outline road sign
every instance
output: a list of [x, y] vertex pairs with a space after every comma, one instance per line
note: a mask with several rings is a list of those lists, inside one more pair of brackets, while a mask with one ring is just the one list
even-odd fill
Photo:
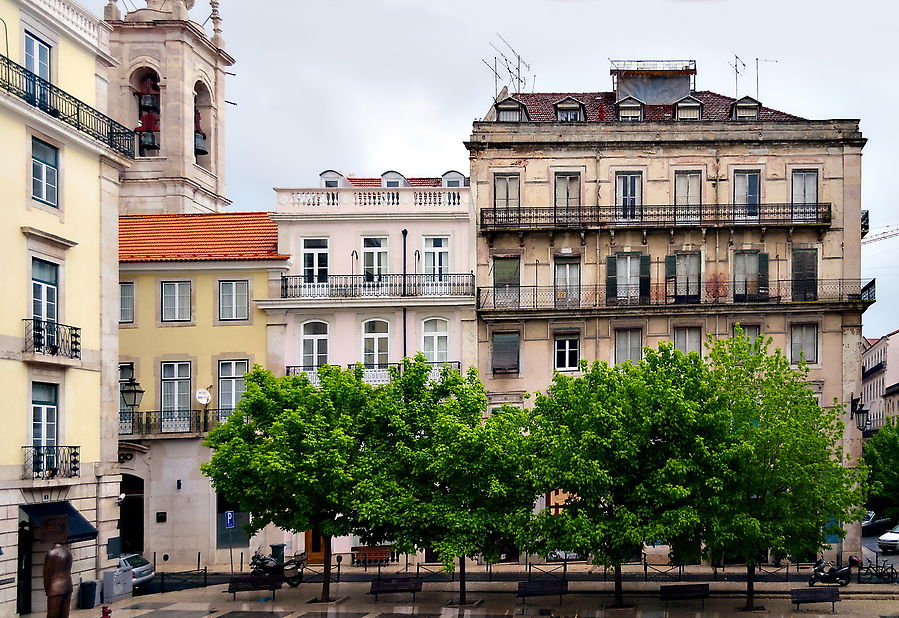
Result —
[[235, 527], [235, 520], [234, 511], [225, 511], [225, 529], [231, 529]]

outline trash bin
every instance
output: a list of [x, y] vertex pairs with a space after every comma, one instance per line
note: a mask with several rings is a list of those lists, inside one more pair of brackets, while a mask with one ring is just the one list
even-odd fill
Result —
[[270, 545], [272, 552], [272, 556], [279, 565], [284, 563], [285, 543], [281, 543], [279, 544], [274, 544]]
[[96, 607], [99, 603], [99, 582], [94, 580], [89, 581], [83, 581], [79, 584], [78, 595], [77, 609], [90, 609]]

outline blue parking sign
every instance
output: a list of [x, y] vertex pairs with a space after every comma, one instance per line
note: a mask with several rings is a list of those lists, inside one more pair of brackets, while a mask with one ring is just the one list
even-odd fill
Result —
[[234, 511], [225, 511], [225, 529], [231, 529], [235, 527], [235, 520]]

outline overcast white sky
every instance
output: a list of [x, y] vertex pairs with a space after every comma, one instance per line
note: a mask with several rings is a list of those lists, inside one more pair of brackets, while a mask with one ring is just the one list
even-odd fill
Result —
[[[611, 89], [608, 58], [697, 60], [697, 88], [734, 94], [733, 52], [748, 65], [739, 80], [740, 95], [756, 95], [755, 58], [778, 60], [760, 63], [759, 97], [765, 105], [811, 119], [859, 118], [868, 143], [864, 150], [863, 207], [871, 212], [871, 235], [899, 221], [890, 186], [899, 164], [899, 27], [891, 1], [777, 0], [643, 0], [635, 3], [607, 0], [221, 0], [226, 48], [237, 61], [227, 85], [227, 127], [227, 182], [236, 210], [273, 210], [273, 187], [318, 186], [318, 172], [330, 168], [359, 175], [375, 175], [392, 168], [408, 176], [437, 175], [451, 168], [468, 172], [467, 152], [462, 143], [469, 135], [472, 121], [486, 113], [494, 92], [493, 76], [481, 60], [492, 61], [498, 32], [529, 62], [537, 91], [595, 91]], [[863, 252], [863, 277], [877, 277], [877, 303], [864, 316], [865, 334], [872, 338], [899, 327], [899, 241], [899, 237], [866, 246]], [[203, 23], [210, 13], [207, 0], [198, 0], [192, 17]], [[99, 15], [107, 0], [80, 0]], [[119, 0], [120, 7], [145, 6], [142, 0]]]

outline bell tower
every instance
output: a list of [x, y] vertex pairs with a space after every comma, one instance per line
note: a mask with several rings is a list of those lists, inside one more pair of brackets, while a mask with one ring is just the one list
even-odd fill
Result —
[[116, 0], [110, 0], [104, 11], [104, 18], [111, 28], [110, 49], [120, 65], [111, 71], [109, 110], [111, 115], [137, 132], [137, 157], [133, 166], [124, 173], [121, 188], [122, 214], [218, 212], [231, 203], [225, 196], [224, 161], [224, 79], [226, 69], [234, 64], [234, 59], [224, 50], [218, 0], [209, 0], [213, 35], [209, 37], [201, 25], [191, 20], [188, 13], [195, 0], [146, 0], [146, 7], [122, 14]]

